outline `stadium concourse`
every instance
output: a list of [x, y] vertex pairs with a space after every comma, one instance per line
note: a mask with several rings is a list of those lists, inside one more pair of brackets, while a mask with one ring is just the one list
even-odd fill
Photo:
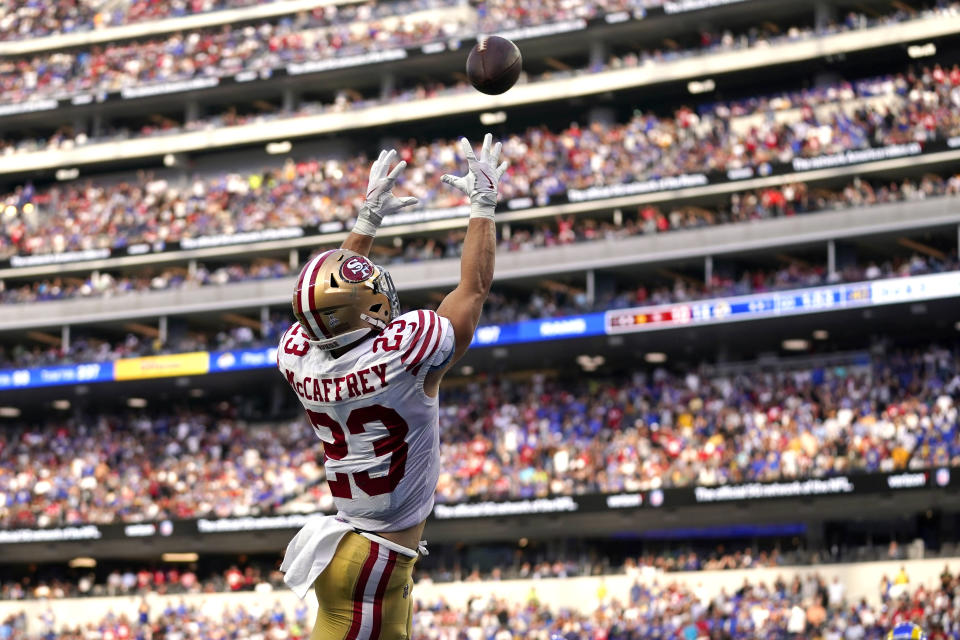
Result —
[[[509, 162], [496, 211], [497, 272], [472, 348], [440, 388], [440, 477], [425, 533], [431, 552], [415, 565], [413, 637], [435, 640], [881, 639], [896, 622], [915, 621], [934, 639], [960, 638], [960, 212], [960, 4], [946, 0], [549, 0], [340, 0], [26, 1], [0, 7], [0, 611], [0, 639], [307, 638], [317, 601], [302, 602], [283, 584], [278, 561], [291, 537], [312, 515], [333, 512], [323, 450], [277, 364], [277, 341], [291, 323], [290, 295], [302, 264], [344, 240], [366, 195], [368, 167], [381, 148], [395, 148], [408, 165], [395, 189], [421, 202], [386, 219], [371, 258], [390, 269], [404, 309], [435, 309], [456, 282], [470, 201], [440, 182], [465, 164], [457, 139], [493, 132]], [[481, 33], [511, 37], [524, 53], [520, 84], [497, 98], [474, 92], [463, 73], [465, 55]]]

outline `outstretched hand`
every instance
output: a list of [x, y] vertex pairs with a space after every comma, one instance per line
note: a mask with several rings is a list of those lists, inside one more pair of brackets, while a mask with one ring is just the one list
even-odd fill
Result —
[[397, 158], [397, 150], [382, 151], [371, 167], [368, 182], [366, 195], [353, 231], [362, 235], [374, 236], [384, 217], [401, 209], [419, 203], [417, 197], [396, 197], [392, 191], [397, 179], [406, 167], [406, 161], [401, 161], [390, 171], [390, 167]]
[[469, 196], [471, 203], [471, 217], [479, 216], [492, 218], [498, 195], [498, 183], [508, 166], [506, 161], [500, 162], [502, 147], [500, 142], [492, 144], [492, 135], [488, 133], [484, 138], [479, 158], [475, 154], [471, 144], [466, 138], [461, 138], [460, 143], [462, 151], [468, 163], [468, 172], [465, 176], [443, 175], [441, 181], [455, 188]]

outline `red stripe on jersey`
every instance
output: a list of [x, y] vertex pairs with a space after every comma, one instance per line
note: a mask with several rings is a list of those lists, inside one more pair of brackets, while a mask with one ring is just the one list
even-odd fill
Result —
[[410, 346], [401, 358], [401, 362], [405, 362], [415, 349], [421, 338], [426, 324], [423, 310], [418, 310], [418, 327]]
[[383, 597], [388, 586], [398, 556], [397, 552], [390, 549], [387, 562], [376, 590], [373, 608], [373, 620], [369, 640], [378, 640], [380, 635], [381, 628], [382, 608]]
[[370, 540], [370, 550], [359, 575], [354, 591], [353, 598], [353, 614], [351, 626], [344, 640], [356, 640], [361, 628], [362, 620], [362, 610], [365, 590], [368, 581], [379, 554], [379, 544]]
[[443, 327], [442, 322], [440, 322], [438, 317], [438, 328], [436, 336], [434, 341], [430, 348], [425, 360], [427, 360], [435, 354], [441, 343], [443, 332]]
[[[421, 346], [420, 350], [415, 358], [410, 364], [415, 365], [421, 363], [424, 359], [428, 351], [432, 351], [432, 349], [428, 349], [428, 345], [434, 344], [437, 340], [442, 332], [442, 327], [438, 327], [437, 316], [436, 312], [430, 312], [430, 325], [428, 333]], [[437, 329], [436, 335], [434, 335], [434, 329]]]

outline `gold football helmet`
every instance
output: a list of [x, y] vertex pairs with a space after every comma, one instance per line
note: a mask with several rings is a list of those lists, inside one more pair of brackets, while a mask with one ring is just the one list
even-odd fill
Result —
[[371, 330], [378, 332], [399, 315], [399, 302], [394, 284], [388, 272], [365, 257], [350, 250], [336, 249], [322, 253], [309, 261], [299, 275], [293, 298], [293, 312], [308, 337], [324, 350], [331, 350], [349, 345], [367, 336]]

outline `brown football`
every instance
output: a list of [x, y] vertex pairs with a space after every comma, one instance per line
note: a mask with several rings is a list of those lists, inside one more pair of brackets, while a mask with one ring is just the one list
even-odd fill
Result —
[[512, 41], [498, 36], [490, 36], [481, 38], [468, 55], [466, 66], [467, 74], [473, 86], [479, 91], [486, 94], [495, 95], [504, 93], [514, 85], [518, 79], [522, 68], [522, 57], [519, 49]]

